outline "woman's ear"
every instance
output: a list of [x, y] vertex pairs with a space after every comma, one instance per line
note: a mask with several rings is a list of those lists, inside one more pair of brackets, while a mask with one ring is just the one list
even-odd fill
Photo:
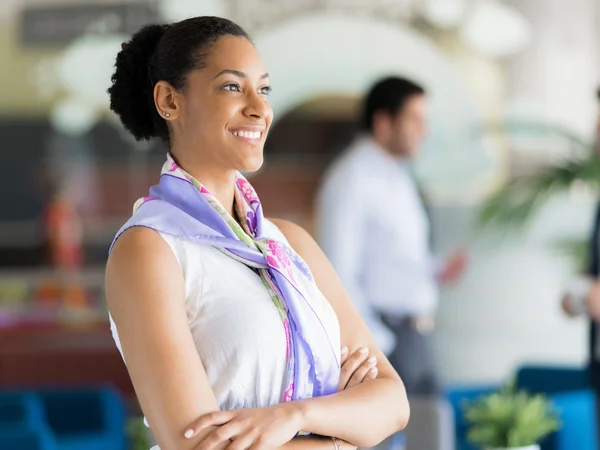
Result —
[[155, 106], [160, 116], [167, 120], [172, 120], [178, 118], [181, 109], [179, 92], [170, 84], [164, 81], [159, 81], [154, 88], [154, 100]]

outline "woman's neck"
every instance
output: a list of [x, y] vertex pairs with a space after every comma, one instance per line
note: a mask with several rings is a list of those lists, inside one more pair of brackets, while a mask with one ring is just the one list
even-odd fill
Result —
[[171, 154], [179, 166], [203, 185], [219, 202], [232, 217], [237, 220], [236, 214], [234, 210], [234, 199], [236, 171], [231, 169], [227, 169], [201, 161], [187, 155], [183, 157], [179, 153], [171, 151]]

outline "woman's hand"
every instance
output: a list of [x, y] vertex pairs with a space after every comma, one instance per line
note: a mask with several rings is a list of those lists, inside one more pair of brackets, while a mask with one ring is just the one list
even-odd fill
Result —
[[365, 381], [376, 379], [378, 372], [377, 361], [374, 356], [369, 358], [369, 350], [365, 347], [361, 348], [348, 357], [349, 353], [348, 348], [344, 347], [341, 352], [341, 365], [340, 382], [338, 388], [338, 392], [355, 386]]
[[[302, 416], [301, 411], [296, 402], [291, 402], [263, 408], [246, 409], [231, 411], [217, 411], [204, 415], [191, 425], [185, 434], [186, 438], [191, 439], [203, 430], [212, 427], [217, 427], [204, 438], [194, 449], [200, 450], [211, 450], [224, 448], [230, 450], [270, 450], [278, 448], [293, 439], [301, 429], [302, 425], [301, 420]], [[232, 442], [226, 446], [227, 441]]]

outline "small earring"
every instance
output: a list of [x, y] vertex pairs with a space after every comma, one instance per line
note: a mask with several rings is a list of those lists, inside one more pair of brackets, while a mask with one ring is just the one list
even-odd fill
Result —
[[170, 113], [166, 111], [163, 111], [163, 115], [167, 117], [171, 116], [170, 115]]

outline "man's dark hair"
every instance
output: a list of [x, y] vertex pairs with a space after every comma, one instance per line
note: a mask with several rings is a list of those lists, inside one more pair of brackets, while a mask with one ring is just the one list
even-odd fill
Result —
[[425, 94], [425, 89], [421, 86], [407, 79], [398, 77], [387, 77], [377, 82], [372, 86], [367, 95], [364, 103], [361, 123], [361, 127], [364, 131], [373, 132], [373, 120], [376, 113], [380, 111], [384, 111], [394, 115], [400, 111], [408, 99], [415, 95], [421, 95]]

